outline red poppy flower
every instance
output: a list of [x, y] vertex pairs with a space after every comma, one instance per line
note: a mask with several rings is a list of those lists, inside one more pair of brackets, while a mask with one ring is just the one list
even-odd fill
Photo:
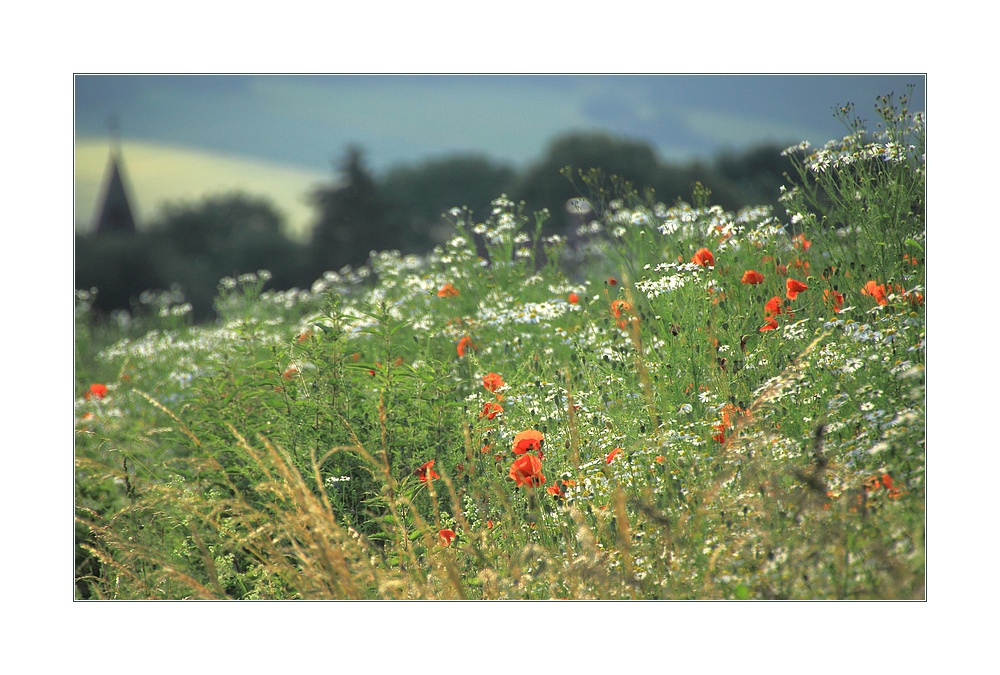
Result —
[[753, 285], [762, 283], [764, 279], [762, 274], [753, 270], [747, 270], [743, 275], [741, 281], [744, 284], [749, 284]]
[[843, 303], [844, 298], [843, 295], [836, 291], [832, 290], [824, 290], [824, 303], [835, 312], [839, 313]]
[[525, 454], [515, 460], [512, 464], [509, 473], [509, 477], [515, 481], [518, 487], [525, 485], [532, 487], [542, 486], [547, 480], [541, 472], [541, 460], [534, 455], [529, 454]]
[[732, 424], [738, 416], [744, 415], [745, 411], [738, 407], [728, 403], [722, 410], [723, 421], [728, 425]]
[[486, 389], [492, 393], [494, 393], [505, 385], [501, 375], [495, 373], [490, 373], [483, 377], [483, 384]]
[[426, 483], [429, 480], [435, 479], [440, 477], [432, 468], [436, 460], [431, 459], [413, 472], [413, 475], [418, 475], [420, 482]]
[[765, 305], [765, 316], [768, 317], [784, 313], [783, 312], [782, 301], [779, 296], [773, 296]]
[[894, 484], [893, 480], [889, 474], [882, 474], [871, 477], [863, 483], [863, 487], [866, 494], [871, 494], [883, 489], [887, 492], [892, 499], [899, 499], [901, 496], [900, 490]]
[[451, 283], [447, 283], [436, 292], [439, 297], [455, 296], [459, 296], [459, 292], [455, 289]]
[[605, 460], [606, 464], [610, 464], [617, 456], [621, 455], [623, 451], [621, 447], [616, 447], [607, 455]]
[[726, 431], [731, 428], [739, 416], [745, 414], [745, 411], [732, 404], [728, 404], [720, 410], [722, 420], [713, 427], [718, 433], [713, 437], [717, 442], [722, 443], [726, 441]]
[[803, 251], [808, 249], [811, 245], [811, 242], [806, 239], [804, 234], [798, 234], [793, 238], [793, 242], [795, 246], [801, 248]]
[[608, 284], [612, 286], [614, 286], [618, 283], [616, 279], [612, 277], [609, 277], [606, 282]]
[[880, 305], [887, 305], [886, 290], [883, 284], [876, 285], [875, 280], [871, 280], [866, 283], [861, 292], [863, 295], [867, 295], [875, 298], [876, 302]]
[[698, 249], [692, 259], [692, 263], [694, 263], [703, 266], [714, 266], [714, 258], [712, 254], [708, 249], [703, 247], [703, 248]]
[[924, 299], [922, 294], [914, 292], [908, 294], [900, 285], [894, 285], [877, 284], [872, 280], [866, 283], [861, 292], [864, 295], [868, 295], [875, 298], [876, 302], [880, 305], [888, 305], [888, 294], [893, 293], [900, 296], [913, 306], [917, 306], [923, 303]]
[[623, 311], [628, 313], [631, 309], [631, 305], [627, 302], [623, 300], [616, 300], [612, 302], [611, 308], [615, 318], [620, 318]]
[[531, 450], [540, 450], [545, 438], [542, 433], [536, 430], [525, 430], [516, 435], [513, 444], [513, 453], [521, 455]]
[[454, 538], [456, 537], [456, 533], [450, 529], [440, 529], [439, 532], [439, 537], [442, 541], [445, 546], [449, 545]]
[[562, 479], [554, 481], [553, 485], [546, 489], [547, 493], [551, 494], [559, 499], [565, 498], [565, 493], [559, 486], [560, 482], [563, 487], [575, 486], [575, 482], [571, 480], [562, 480]]
[[882, 474], [882, 483], [885, 489], [889, 491], [890, 495], [893, 499], [897, 499], [901, 496], [900, 494], [900, 490], [895, 486], [891, 477], [889, 474]]
[[568, 302], [572, 304], [577, 304], [579, 300], [579, 295], [575, 292], [571, 292], [568, 297]]
[[798, 293], [807, 290], [808, 286], [792, 278], [788, 278], [786, 281], [786, 296], [791, 300], [795, 300]]
[[102, 400], [107, 393], [108, 389], [105, 385], [97, 383], [90, 385], [89, 390], [84, 393], [84, 398], [89, 399], [93, 396]]
[[759, 333], [760, 332], [777, 329], [778, 327], [777, 321], [774, 319], [769, 317], [766, 319], [767, 323], [759, 329]]
[[496, 415], [504, 412], [503, 408], [499, 403], [491, 402], [486, 402], [484, 405], [484, 409], [479, 418], [485, 417], [490, 420], [494, 419]]
[[614, 300], [611, 306], [612, 312], [617, 321], [618, 327], [624, 329], [627, 323], [627, 318], [622, 316], [623, 313], [628, 313], [632, 311], [632, 306], [627, 302], [623, 300]]
[[460, 357], [464, 356], [467, 350], [471, 348], [474, 352], [477, 349], [469, 336], [464, 336], [459, 342], [457, 346], [457, 352]]

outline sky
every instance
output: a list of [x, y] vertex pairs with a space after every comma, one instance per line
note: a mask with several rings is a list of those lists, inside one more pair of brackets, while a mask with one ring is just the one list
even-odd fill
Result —
[[361, 147], [367, 167], [378, 175], [393, 167], [456, 154], [477, 154], [519, 170], [541, 159], [554, 138], [573, 131], [602, 131], [652, 144], [662, 161], [709, 158], [723, 151], [740, 151], [768, 141], [790, 145], [807, 139], [816, 146], [847, 133], [831, 112], [834, 106], [853, 101], [862, 117], [872, 120], [876, 95], [904, 92], [907, 84], [916, 84], [911, 110], [924, 110], [924, 75], [213, 75], [118, 75], [78, 74], [74, 77], [75, 181], [74, 206], [77, 230], [89, 231], [106, 176], [112, 138], [120, 145], [124, 173], [140, 229], [154, 218], [165, 201], [196, 200], [208, 194], [237, 190], [269, 197], [285, 217], [290, 235], [304, 236], [315, 215], [305, 196], [314, 185], [330, 184], [349, 144]]

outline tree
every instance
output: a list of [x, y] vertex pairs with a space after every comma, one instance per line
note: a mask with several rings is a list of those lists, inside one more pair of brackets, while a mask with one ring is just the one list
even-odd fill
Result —
[[789, 182], [783, 175], [787, 172], [793, 173], [794, 164], [791, 157], [781, 156], [782, 149], [787, 146], [771, 143], [752, 148], [739, 155], [731, 152], [721, 153], [715, 158], [714, 165], [719, 174], [733, 185], [733, 189], [738, 191], [741, 203], [758, 205], [771, 204], [780, 213], [778, 198], [780, 191], [780, 186]]
[[386, 220], [399, 224], [405, 234], [404, 252], [425, 252], [452, 234], [453, 230], [441, 215], [450, 209], [468, 206], [480, 221], [489, 216], [492, 201], [508, 190], [515, 176], [512, 168], [494, 164], [484, 157], [474, 156], [453, 156], [427, 161], [417, 166], [401, 166], [391, 169], [381, 184], [387, 206]]
[[220, 278], [267, 269], [272, 273], [271, 286], [281, 288], [312, 282], [301, 278], [299, 261], [301, 257], [300, 247], [284, 235], [284, 218], [267, 198], [248, 195], [239, 191], [207, 196], [198, 202], [183, 201], [166, 203], [152, 226], [147, 241], [160, 260], [161, 275], [168, 283], [178, 283], [193, 306], [196, 320], [212, 317], [214, 300]]
[[147, 234], [112, 232], [98, 236], [91, 234], [77, 234], [75, 240], [75, 286], [79, 289], [98, 288], [98, 294], [91, 307], [97, 316], [106, 316], [116, 309], [129, 310], [144, 290], [165, 289], [170, 285], [164, 274], [164, 256], [155, 253]]
[[319, 218], [313, 229], [310, 247], [311, 262], [315, 279], [325, 271], [338, 269], [345, 265], [360, 266], [367, 261], [371, 250], [382, 250], [398, 248], [402, 240], [402, 227], [390, 224], [382, 217], [385, 209], [374, 179], [362, 164], [362, 151], [356, 147], [350, 146], [340, 170], [341, 180], [337, 185], [316, 187], [310, 195], [311, 201], [319, 210]]
[[287, 287], [312, 281], [302, 281], [298, 275], [300, 248], [283, 234], [283, 217], [267, 199], [237, 192], [208, 196], [197, 202], [179, 201], [165, 203], [148, 231], [133, 234], [107, 233], [100, 236], [80, 235], [76, 242], [76, 286], [83, 289], [96, 287], [99, 291], [93, 308], [104, 315], [115, 309], [134, 309], [143, 291], [165, 290], [177, 284], [193, 307], [195, 320], [205, 320], [214, 316], [214, 301], [220, 278], [266, 269], [272, 272], [271, 286]]
[[598, 168], [606, 175], [617, 175], [640, 189], [653, 186], [659, 166], [653, 148], [647, 143], [625, 139], [602, 133], [572, 133], [558, 138], [550, 145], [544, 158], [525, 172], [512, 190], [512, 199], [525, 201], [530, 211], [548, 208], [552, 216], [550, 230], [558, 230], [564, 227], [566, 218], [565, 205], [569, 199], [581, 196], [577, 188], [560, 172], [565, 166], [571, 168], [576, 186], [580, 185], [576, 171]]

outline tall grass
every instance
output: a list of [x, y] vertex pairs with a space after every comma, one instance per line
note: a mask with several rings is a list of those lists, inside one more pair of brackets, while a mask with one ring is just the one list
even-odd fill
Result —
[[221, 280], [217, 305], [222, 318], [216, 326], [193, 326], [180, 299], [162, 295], [154, 311], [95, 329], [88, 313], [89, 292], [77, 292], [77, 598], [408, 599], [745, 599], [922, 598], [924, 594], [924, 176], [922, 119], [889, 97], [877, 105], [882, 125], [872, 135], [844, 108], [850, 135], [815, 152], [790, 147], [802, 170], [785, 192], [786, 215], [755, 207], [726, 213], [699, 187], [692, 202], [667, 206], [616, 177], [593, 170], [575, 175], [592, 219], [579, 230], [579, 245], [542, 233], [546, 217], [500, 196], [487, 218], [455, 209], [455, 237], [426, 257], [376, 253], [365, 268], [328, 273], [309, 290], [263, 291], [266, 272]]

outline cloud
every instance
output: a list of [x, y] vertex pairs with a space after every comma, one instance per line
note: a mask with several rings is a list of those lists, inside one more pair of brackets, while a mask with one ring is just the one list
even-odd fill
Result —
[[[121, 149], [124, 179], [129, 190], [139, 229], [155, 218], [164, 202], [181, 200], [196, 201], [207, 195], [238, 190], [251, 195], [269, 198], [284, 216], [288, 234], [299, 239], [306, 238], [315, 212], [305, 199], [311, 187], [333, 180], [332, 173], [304, 169], [290, 165], [236, 155], [224, 155], [185, 147], [146, 141], [124, 140]], [[91, 231], [98, 200], [101, 196], [109, 159], [107, 140], [88, 137], [77, 137], [75, 145], [75, 220], [78, 230]]]

